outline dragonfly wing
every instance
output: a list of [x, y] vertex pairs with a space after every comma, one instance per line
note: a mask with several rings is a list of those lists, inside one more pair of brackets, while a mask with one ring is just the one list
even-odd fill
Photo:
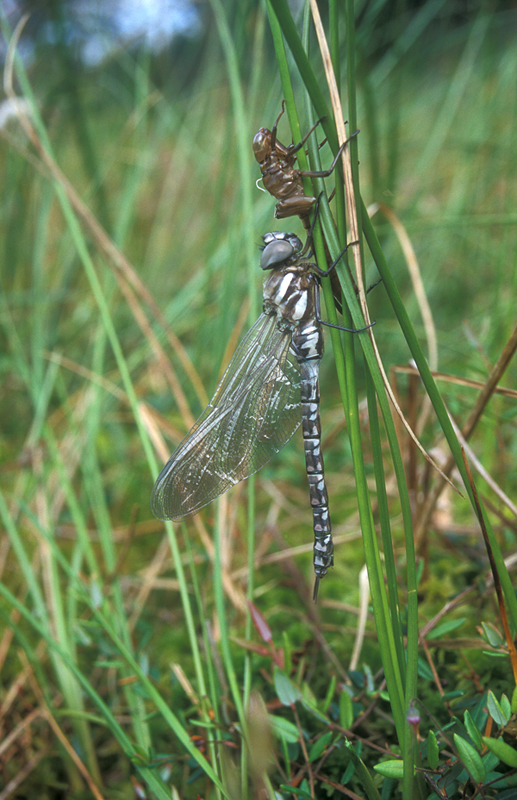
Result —
[[270, 460], [287, 442], [299, 426], [301, 419], [300, 394], [300, 372], [298, 364], [290, 349], [292, 335], [290, 331], [278, 330], [276, 316], [262, 314], [247, 334], [234, 355], [210, 403], [161, 471], [154, 487], [151, 502], [152, 512], [160, 519], [177, 519], [197, 511], [235, 484], [254, 473]]

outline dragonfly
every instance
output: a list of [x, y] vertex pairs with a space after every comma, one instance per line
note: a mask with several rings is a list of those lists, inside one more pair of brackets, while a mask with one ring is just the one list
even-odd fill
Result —
[[152, 491], [151, 506], [154, 515], [161, 520], [177, 520], [196, 512], [233, 486], [256, 472], [281, 450], [301, 425], [302, 429], [314, 533], [313, 561], [315, 576], [313, 599], [317, 599], [319, 583], [334, 563], [332, 533], [321, 448], [320, 400], [318, 374], [324, 351], [323, 324], [354, 333], [367, 329], [353, 330], [322, 321], [320, 307], [320, 278], [329, 274], [339, 259], [325, 272], [303, 255], [308, 249], [294, 233], [273, 232], [264, 235], [260, 264], [263, 271], [270, 272], [263, 286], [263, 311], [242, 341], [231, 360], [209, 404], [160, 472]]

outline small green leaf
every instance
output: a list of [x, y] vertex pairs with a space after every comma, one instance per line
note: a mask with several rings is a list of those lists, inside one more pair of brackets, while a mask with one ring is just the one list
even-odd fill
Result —
[[353, 776], [355, 772], [356, 767], [354, 762], [350, 760], [345, 771], [341, 777], [340, 783], [346, 786]]
[[483, 638], [493, 647], [499, 647], [503, 644], [504, 640], [499, 631], [490, 624], [483, 622], [482, 621], [481, 626], [483, 633]]
[[366, 690], [368, 694], [373, 694], [375, 691], [375, 685], [372, 671], [368, 664], [364, 664], [364, 672], [366, 679]]
[[329, 731], [324, 734], [314, 743], [310, 749], [308, 756], [309, 762], [313, 762], [321, 756], [327, 747], [330, 743], [333, 737], [333, 731]]
[[343, 689], [341, 692], [339, 699], [339, 714], [341, 727], [348, 730], [352, 725], [354, 717], [352, 699], [347, 690]]
[[486, 778], [486, 769], [481, 757], [476, 749], [468, 742], [457, 734], [454, 734], [454, 741], [461, 759], [465, 767], [475, 782], [481, 783]]
[[480, 731], [475, 724], [469, 711], [467, 710], [464, 715], [464, 723], [468, 734], [472, 740], [476, 748], [481, 749], [482, 743], [482, 736]]
[[404, 766], [402, 760], [391, 760], [389, 761], [385, 761], [378, 764], [373, 767], [376, 772], [387, 778], [403, 779]]
[[364, 679], [362, 673], [356, 670], [352, 670], [347, 674], [352, 681], [358, 688], [359, 690], [363, 690], [365, 685]]
[[427, 759], [432, 770], [437, 768], [439, 760], [439, 749], [437, 741], [436, 736], [431, 729], [428, 734], [427, 741]]
[[304, 698], [302, 698], [301, 702], [303, 707], [310, 713], [326, 726], [329, 726], [330, 722], [328, 717], [319, 711], [316, 705]]
[[516, 686], [513, 691], [512, 695], [511, 706], [511, 710], [512, 714], [517, 712], [517, 686]]
[[488, 651], [483, 650], [481, 653], [486, 656], [493, 659], [505, 660], [509, 659], [507, 653], [502, 652]]
[[449, 620], [448, 621], [436, 626], [426, 637], [427, 640], [437, 639], [441, 636], [454, 630], [462, 626], [465, 622], [467, 618], [461, 618], [457, 619]]
[[322, 706], [323, 711], [326, 712], [328, 709], [332, 700], [334, 694], [336, 683], [336, 677], [333, 675], [330, 680], [327, 692], [324, 700]]
[[303, 700], [307, 700], [311, 704], [314, 706], [317, 706], [317, 700], [309, 684], [305, 681], [303, 681], [300, 688]]
[[283, 739], [288, 744], [298, 743], [300, 735], [296, 726], [290, 721], [281, 717], [269, 715], [269, 718], [273, 732], [279, 737]]
[[291, 655], [293, 647], [286, 631], [284, 630], [282, 634], [283, 649], [284, 655], [284, 670], [286, 674], [290, 674], [292, 667], [292, 662]]
[[277, 695], [281, 703], [286, 706], [290, 706], [302, 697], [300, 690], [294, 685], [288, 677], [279, 667], [275, 666], [274, 673], [274, 684]]
[[464, 691], [460, 690], [453, 690], [444, 694], [443, 699], [450, 700], [456, 699], [456, 698], [465, 696], [464, 695]]
[[115, 670], [120, 669], [125, 667], [124, 661], [115, 659], [109, 660], [102, 659], [94, 662], [95, 667], [106, 668]]
[[282, 784], [280, 787], [281, 790], [297, 796], [306, 800], [312, 800], [311, 795], [303, 789], [291, 786], [292, 785]]
[[418, 677], [422, 678], [426, 681], [433, 681], [434, 676], [428, 663], [422, 658], [418, 658]]
[[[500, 768], [501, 761], [495, 754], [485, 748], [485, 751], [482, 757], [484, 763], [487, 770], [487, 776], [485, 780], [485, 783], [495, 778], [495, 776], [500, 774], [499, 770], [495, 772], [498, 767]], [[514, 786], [517, 781], [515, 779], [517, 776], [514, 776]]]
[[502, 711], [508, 721], [512, 713], [511, 704], [506, 694], [503, 694], [500, 703]]
[[487, 705], [489, 713], [493, 720], [500, 726], [505, 725], [508, 721], [509, 717], [506, 716], [503, 711], [500, 704], [491, 690], [489, 690], [487, 700]]
[[432, 680], [434, 676], [427, 662], [420, 657], [418, 659], [418, 675], [423, 679], [428, 680]]
[[501, 739], [494, 739], [490, 737], [482, 737], [484, 743], [490, 751], [500, 759], [503, 763], [512, 768], [517, 768], [517, 751], [510, 745], [505, 742]]

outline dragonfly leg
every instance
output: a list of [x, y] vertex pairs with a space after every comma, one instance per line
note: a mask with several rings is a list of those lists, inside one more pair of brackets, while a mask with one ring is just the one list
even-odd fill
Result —
[[[291, 145], [289, 149], [291, 155], [297, 152], [301, 149], [311, 134], [316, 128], [325, 118], [325, 115], [316, 121], [316, 122], [309, 130], [305, 135], [301, 141], [296, 145]], [[309, 173], [301, 171], [300, 174], [309, 176]]]
[[301, 177], [314, 177], [325, 178], [330, 176], [334, 170], [338, 161], [346, 146], [350, 141], [353, 138], [359, 134], [359, 130], [356, 130], [349, 138], [345, 140], [338, 150], [334, 158], [330, 167], [326, 170], [298, 170]]

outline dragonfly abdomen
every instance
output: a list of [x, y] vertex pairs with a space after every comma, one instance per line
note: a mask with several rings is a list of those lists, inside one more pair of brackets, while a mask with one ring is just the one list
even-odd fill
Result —
[[[302, 328], [295, 332], [294, 341], [295, 351], [300, 367], [300, 384], [302, 415], [302, 432], [311, 506], [313, 515], [314, 537], [313, 563], [316, 576], [314, 595], [316, 597], [319, 581], [333, 565], [333, 546], [330, 515], [328, 505], [328, 495], [325, 482], [323, 458], [321, 448], [321, 429], [319, 407], [320, 400], [318, 378], [319, 366], [323, 350], [323, 338], [320, 324], [312, 325], [310, 331]], [[316, 352], [318, 354], [308, 359], [302, 353]]]

